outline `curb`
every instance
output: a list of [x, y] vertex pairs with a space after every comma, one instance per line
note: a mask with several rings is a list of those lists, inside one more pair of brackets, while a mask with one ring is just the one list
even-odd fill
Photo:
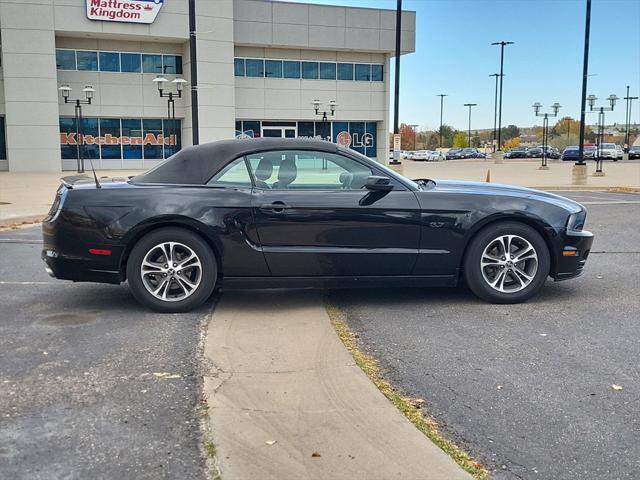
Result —
[[0, 230], [13, 229], [19, 228], [25, 226], [37, 224], [41, 223], [44, 218], [47, 214], [42, 214], [40, 215], [36, 215], [17, 217], [8, 218], [0, 219]]

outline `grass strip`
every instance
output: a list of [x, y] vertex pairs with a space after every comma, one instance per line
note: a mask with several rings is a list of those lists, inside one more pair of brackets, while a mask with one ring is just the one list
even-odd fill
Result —
[[336, 306], [326, 302], [325, 307], [333, 327], [342, 342], [353, 357], [355, 362], [390, 402], [418, 429], [466, 471], [479, 480], [485, 480], [488, 476], [488, 472], [483, 466], [450, 440], [444, 437], [439, 430], [437, 422], [423, 413], [421, 409], [416, 405], [416, 400], [406, 396], [395, 390], [388, 381], [383, 378], [377, 360], [359, 349], [354, 334], [347, 325], [344, 315]]

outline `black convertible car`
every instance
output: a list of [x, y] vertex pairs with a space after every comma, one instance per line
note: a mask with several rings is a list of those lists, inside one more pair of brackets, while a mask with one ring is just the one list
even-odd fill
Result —
[[116, 283], [127, 281], [137, 300], [162, 313], [190, 310], [205, 301], [216, 287], [347, 287], [373, 285], [455, 286], [463, 279], [475, 294], [489, 302], [510, 303], [525, 301], [540, 289], [548, 276], [560, 281], [581, 274], [594, 237], [583, 229], [586, 213], [582, 206], [563, 197], [539, 191], [497, 184], [453, 181], [409, 180], [382, 165], [355, 152], [324, 141], [273, 138], [223, 141], [185, 148], [149, 172], [127, 179], [102, 181], [81, 177], [65, 177], [43, 226], [44, 246], [42, 254], [48, 273], [59, 279]]

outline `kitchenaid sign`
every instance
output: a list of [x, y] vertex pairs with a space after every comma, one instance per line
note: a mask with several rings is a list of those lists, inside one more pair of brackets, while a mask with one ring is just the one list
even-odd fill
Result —
[[92, 20], [111, 21], [120, 22], [149, 24], [153, 22], [158, 14], [165, 0], [86, 0], [87, 13], [87, 17]]

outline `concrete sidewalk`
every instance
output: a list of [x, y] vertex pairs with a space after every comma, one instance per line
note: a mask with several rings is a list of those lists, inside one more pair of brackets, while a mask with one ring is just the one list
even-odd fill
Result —
[[279, 480], [318, 479], [372, 480], [379, 479], [443, 480], [468, 479], [472, 478], [411, 424], [377, 389], [355, 363], [331, 327], [321, 296], [314, 292], [268, 291], [240, 293], [225, 293], [210, 320], [205, 347], [206, 361], [215, 366], [205, 380], [205, 394], [208, 398], [209, 420], [222, 477], [226, 480], [242, 480], [254, 478]]

